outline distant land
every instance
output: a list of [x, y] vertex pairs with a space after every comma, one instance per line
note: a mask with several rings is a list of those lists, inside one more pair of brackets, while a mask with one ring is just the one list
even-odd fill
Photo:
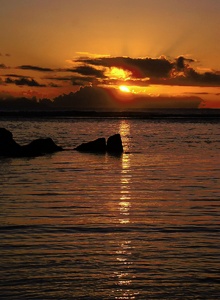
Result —
[[76, 111], [68, 110], [58, 111], [54, 110], [48, 111], [0, 111], [0, 119], [10, 119], [19, 118], [26, 119], [43, 118], [51, 119], [74, 118], [112, 118], [143, 119], [167, 120], [171, 120], [175, 121], [182, 120], [199, 122], [203, 121], [220, 122], [220, 109], [156, 109], [150, 109], [147, 111]]

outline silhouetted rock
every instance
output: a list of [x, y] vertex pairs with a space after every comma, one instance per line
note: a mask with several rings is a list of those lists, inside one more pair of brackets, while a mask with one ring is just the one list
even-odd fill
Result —
[[95, 140], [85, 143], [83, 143], [75, 148], [75, 150], [82, 152], [100, 153], [105, 153], [106, 151], [106, 142], [105, 138], [99, 138]]
[[7, 142], [13, 140], [13, 136], [11, 132], [4, 128], [0, 128], [0, 140], [1, 144], [3, 142]]
[[114, 135], [109, 137], [106, 145], [106, 139], [104, 138], [99, 138], [93, 141], [87, 142], [88, 143], [83, 143], [75, 148], [74, 150], [76, 150], [82, 152], [101, 153], [105, 153], [107, 152], [116, 154], [120, 154], [124, 151], [123, 150], [122, 142], [120, 134], [116, 134]]
[[31, 157], [40, 156], [46, 154], [53, 153], [58, 151], [62, 151], [63, 149], [55, 144], [51, 138], [42, 139], [38, 139], [33, 141], [29, 144], [24, 146], [20, 146], [19, 144], [14, 141], [12, 133], [4, 128], [0, 128], [0, 156], [11, 157]]
[[0, 156], [6, 156], [10, 157], [11, 156], [15, 156], [16, 153], [20, 153], [21, 149], [21, 146], [14, 141], [13, 136], [11, 132], [4, 128], [0, 128]]
[[119, 154], [123, 152], [123, 147], [121, 138], [120, 134], [116, 134], [114, 135], [109, 137], [107, 141], [107, 152], [112, 153], [119, 153]]
[[47, 138], [43, 139], [37, 139], [33, 141], [29, 144], [22, 147], [22, 155], [25, 156], [38, 156], [46, 154], [53, 153], [58, 151], [62, 151], [62, 148], [56, 145], [52, 139], [50, 138]]

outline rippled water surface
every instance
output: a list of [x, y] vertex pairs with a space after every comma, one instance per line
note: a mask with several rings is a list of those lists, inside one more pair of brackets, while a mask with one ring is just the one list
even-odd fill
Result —
[[[52, 137], [57, 144], [63, 146], [67, 151], [36, 158], [0, 159], [0, 299], [162, 299], [220, 299], [220, 293], [220, 168], [219, 158], [220, 146], [220, 122], [167, 121], [123, 119], [59, 119], [53, 120], [1, 119], [0, 126], [11, 130], [16, 141], [23, 144], [40, 137]], [[72, 150], [76, 145], [100, 137], [107, 137], [117, 132], [121, 134], [125, 150], [122, 156], [100, 155], [80, 153]]]

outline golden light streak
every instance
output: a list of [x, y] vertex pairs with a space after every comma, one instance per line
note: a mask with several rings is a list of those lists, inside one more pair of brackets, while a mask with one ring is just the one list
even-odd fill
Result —
[[127, 86], [123, 85], [122, 85], [120, 86], [119, 87], [119, 88], [121, 92], [130, 93], [131, 92], [129, 88]]

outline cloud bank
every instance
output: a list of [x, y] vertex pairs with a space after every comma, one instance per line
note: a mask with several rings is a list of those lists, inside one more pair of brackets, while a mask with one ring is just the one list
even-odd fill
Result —
[[[46, 76], [42, 79], [50, 79], [56, 81], [69, 81], [71, 85], [85, 86], [93, 84], [94, 85], [107, 84], [111, 85], [116, 84], [121, 80], [125, 80], [131, 85], [143, 85], [156, 84], [160, 85], [201, 86], [214, 87], [220, 85], [220, 72], [212, 70], [204, 72], [199, 72], [193, 65], [197, 62], [193, 59], [182, 56], [173, 59], [162, 56], [158, 58], [152, 58], [148, 57], [142, 58], [99, 56], [101, 57], [94, 56], [96, 57], [80, 57], [72, 61], [73, 67], [71, 68], [66, 68], [54, 69], [45, 67], [30, 65], [22, 65], [15, 67], [16, 70], [25, 71], [33, 71], [43, 73], [47, 73], [54, 74], [51, 76]], [[8, 84], [25, 85], [46, 86], [48, 83], [41, 84], [37, 84], [37, 80], [26, 80], [22, 79], [18, 80], [12, 80], [8, 79], [4, 83]], [[128, 78], [113, 78], [109, 75], [112, 68], [117, 68], [129, 74]], [[0, 65], [0, 69], [5, 70], [11, 68], [2, 63]], [[26, 75], [27, 79], [32, 76]], [[69, 73], [73, 74], [71, 76], [67, 75]]]
[[143, 111], [148, 109], [163, 108], [197, 108], [202, 102], [202, 98], [189, 96], [183, 97], [166, 97], [164, 96], [152, 97], [145, 95], [135, 95], [131, 94], [126, 96], [128, 98], [124, 98], [118, 90], [110, 88], [109, 89], [97, 87], [85, 87], [74, 93], [64, 94], [54, 98], [54, 100], [44, 99], [37, 100], [36, 98], [28, 99], [24, 97], [15, 99], [16, 98], [0, 99], [0, 109], [5, 110], [64, 110], [87, 111], [128, 111], [139, 110]]
[[[205, 86], [216, 86], [220, 85], [220, 76], [219, 72], [212, 71], [203, 73], [198, 72], [196, 69], [191, 66], [191, 64], [195, 63], [195, 60], [187, 58], [183, 56], [179, 56], [178, 58], [169, 60], [164, 55], [159, 58], [141, 58], [119, 57], [111, 57], [89, 58], [81, 58], [76, 61], [79, 63], [84, 64], [84, 68], [90, 66], [106, 68], [116, 67], [130, 72], [132, 76], [131, 75], [131, 80], [136, 81], [134, 80], [140, 79], [147, 78], [149, 84], [174, 85], [183, 85], [188, 86], [192, 85]], [[102, 79], [102, 76], [99, 77]]]
[[14, 79], [10, 78], [13, 76], [5, 78], [5, 83], [8, 84], [14, 84], [18, 86], [22, 86], [39, 87], [45, 87], [45, 85], [41, 84], [40, 84], [35, 80], [34, 79], [22, 76], [19, 76], [15, 75], [12, 77], [18, 77]]
[[[30, 95], [37, 95], [46, 94], [48, 89], [55, 98], [52, 106], [69, 107], [78, 109], [85, 108], [113, 108], [113, 106], [119, 109], [157, 107], [183, 107], [184, 105], [188, 107], [196, 107], [201, 106], [202, 99], [196, 96], [209, 94], [201, 89], [201, 93], [198, 92], [198, 88], [216, 88], [220, 86], [220, 71], [204, 69], [199, 69], [198, 62], [194, 59], [184, 55], [174, 58], [169, 58], [165, 56], [161, 56], [157, 58], [146, 57], [136, 58], [120, 56], [115, 57], [94, 55], [75, 58], [71, 63], [71, 67], [59, 68], [51, 68], [43, 66], [31, 65], [21, 65], [13, 67], [0, 63], [0, 85], [2, 89], [2, 93], [17, 87], [25, 93], [25, 88], [32, 88]], [[138, 94], [129, 95], [132, 100], [129, 104], [117, 99], [117, 94], [114, 90], [121, 85], [137, 87], [150, 87], [154, 86], [164, 87], [166, 91], [166, 86], [185, 87], [197, 87], [196, 92], [191, 91], [190, 96], [185, 93], [181, 89], [183, 97], [167, 97], [156, 94], [152, 97], [139, 91]], [[66, 94], [66, 92], [75, 91], [72, 93]], [[58, 98], [54, 95], [60, 95]], [[10, 73], [6, 73], [10, 69]]]
[[25, 65], [20, 65], [22, 66], [18, 66], [17, 69], [24, 70], [29, 70], [43, 72], [53, 72], [54, 70], [50, 68], [45, 68], [37, 66]]

